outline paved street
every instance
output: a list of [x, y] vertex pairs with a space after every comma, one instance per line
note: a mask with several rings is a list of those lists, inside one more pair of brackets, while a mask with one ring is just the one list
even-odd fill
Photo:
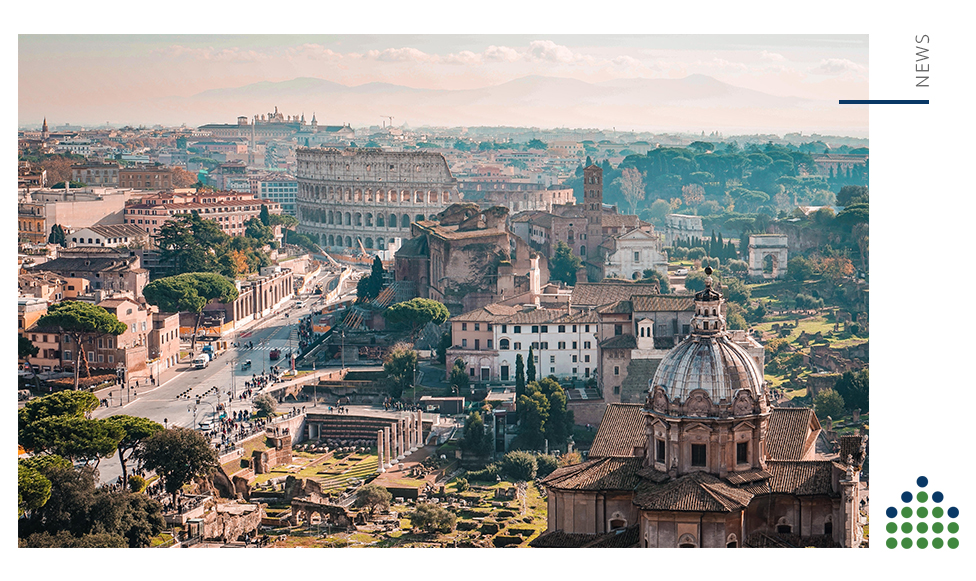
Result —
[[[218, 404], [224, 404], [230, 413], [243, 409], [251, 410], [250, 399], [244, 400], [237, 398], [245, 389], [245, 382], [264, 373], [270, 373], [272, 366], [278, 363], [284, 369], [288, 368], [287, 352], [298, 350], [297, 327], [300, 318], [328, 304], [322, 299], [314, 295], [290, 300], [283, 305], [276, 314], [264, 318], [241, 331], [227, 337], [228, 343], [253, 343], [253, 349], [231, 347], [228, 351], [220, 355], [204, 369], [191, 369], [189, 358], [161, 374], [158, 387], [149, 388], [142, 382], [139, 388], [132, 384], [127, 395], [125, 390], [113, 390], [108, 408], [102, 407], [93, 412], [93, 418], [103, 418], [123, 414], [148, 418], [170, 427], [176, 426], [191, 427], [215, 417]], [[101, 482], [112, 482], [122, 473], [117, 457], [102, 459], [99, 467]], [[269, 354], [271, 349], [280, 349], [282, 354], [278, 361], [270, 361]], [[249, 359], [253, 362], [249, 369], [242, 370], [243, 363]], [[293, 308], [296, 301], [305, 301], [302, 309]], [[195, 405], [198, 396], [201, 404]]]

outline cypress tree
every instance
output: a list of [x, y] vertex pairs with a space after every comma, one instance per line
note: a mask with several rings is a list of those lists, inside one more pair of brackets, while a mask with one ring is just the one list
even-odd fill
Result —
[[530, 348], [528, 356], [527, 371], [527, 381], [531, 382], [536, 380], [536, 371], [533, 352], [533, 348], [530, 344]]
[[525, 369], [524, 360], [521, 354], [516, 355], [515, 369], [516, 402], [525, 390]]

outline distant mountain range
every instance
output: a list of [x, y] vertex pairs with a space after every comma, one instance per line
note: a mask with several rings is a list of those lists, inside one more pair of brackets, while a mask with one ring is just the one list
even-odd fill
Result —
[[[208, 90], [189, 97], [140, 100], [101, 115], [108, 119], [118, 119], [124, 114], [152, 123], [200, 125], [206, 123], [234, 123], [237, 116], [267, 113], [275, 108], [287, 115], [304, 114], [309, 122], [314, 111], [319, 124], [379, 125], [385, 115], [393, 115], [395, 125], [469, 126], [494, 125], [552, 127], [614, 127], [623, 130], [765, 133], [827, 131], [861, 135], [867, 131], [867, 113], [864, 107], [839, 107], [836, 101], [818, 101], [773, 95], [728, 84], [701, 74], [679, 79], [624, 79], [595, 83], [560, 77], [528, 76], [490, 87], [458, 90], [417, 89], [388, 83], [373, 82], [351, 87], [323, 79], [305, 77], [279, 82], [260, 82], [239, 87]], [[58, 116], [71, 119], [71, 113]]]

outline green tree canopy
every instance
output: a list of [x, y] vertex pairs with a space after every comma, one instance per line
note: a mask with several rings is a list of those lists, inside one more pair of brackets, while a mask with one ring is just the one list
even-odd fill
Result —
[[826, 389], [819, 392], [814, 399], [814, 406], [817, 417], [822, 420], [829, 416], [833, 419], [839, 419], [845, 408], [845, 403], [843, 397], [833, 389]]
[[72, 416], [54, 416], [42, 418], [33, 422], [23, 430], [22, 446], [37, 453], [42, 452], [53, 453], [74, 461], [93, 462], [96, 468], [101, 457], [107, 457], [115, 453], [124, 434], [121, 428], [107, 420], [94, 419]]
[[259, 394], [252, 399], [252, 404], [257, 410], [259, 415], [267, 417], [273, 416], [277, 407], [277, 400], [269, 394]]
[[368, 484], [358, 489], [355, 504], [356, 508], [365, 508], [371, 516], [377, 509], [388, 510], [392, 499], [392, 495], [386, 488], [376, 484]]
[[526, 377], [527, 381], [531, 383], [536, 380], [536, 372], [534, 350], [531, 344], [529, 349], [527, 366], [526, 371]]
[[270, 212], [269, 212], [267, 204], [261, 204], [261, 208], [259, 214], [259, 219], [261, 224], [265, 226], [270, 226], [271, 224]]
[[138, 452], [145, 468], [155, 472], [163, 478], [166, 491], [173, 495], [173, 502], [176, 503], [176, 493], [186, 484], [196, 477], [208, 477], [218, 468], [218, 459], [216, 451], [205, 437], [195, 430], [180, 427], [176, 427], [159, 432], [146, 439], [143, 446]]
[[492, 446], [491, 435], [487, 432], [485, 424], [480, 413], [476, 411], [468, 415], [465, 424], [465, 429], [461, 444], [462, 449], [477, 456], [486, 456], [492, 451]]
[[415, 298], [408, 301], [397, 303], [389, 307], [383, 314], [387, 322], [397, 327], [409, 329], [412, 338], [416, 332], [428, 323], [439, 325], [448, 319], [450, 314], [447, 308], [441, 303], [433, 299]]
[[550, 277], [551, 279], [563, 282], [568, 285], [575, 285], [576, 281], [576, 273], [582, 265], [582, 261], [565, 242], [560, 241], [557, 245], [554, 256], [549, 263]]
[[216, 221], [202, 219], [195, 211], [188, 214], [181, 214], [165, 222], [160, 228], [160, 232], [156, 239], [156, 245], [160, 252], [160, 261], [165, 264], [172, 264], [174, 273], [203, 272], [212, 272], [218, 269], [217, 260], [217, 250], [226, 244], [230, 237], [222, 231]]
[[456, 524], [456, 516], [452, 511], [434, 504], [426, 503], [422, 503], [417, 505], [414, 511], [408, 514], [412, 527], [420, 529], [428, 533], [440, 532], [445, 533], [452, 531]]
[[127, 456], [131, 456], [136, 449], [148, 438], [163, 430], [163, 426], [147, 418], [124, 415], [116, 415], [105, 420], [123, 430], [123, 435], [118, 445], [118, 454], [122, 472], [122, 483], [125, 487], [128, 483], [128, 477], [126, 464]]
[[452, 388], [452, 392], [456, 394], [460, 394], [470, 386], [470, 378], [464, 362], [462, 359], [458, 358], [454, 363], [450, 375], [450, 384]]
[[62, 301], [51, 306], [46, 314], [40, 317], [36, 324], [38, 328], [57, 330], [70, 336], [76, 352], [76, 361], [74, 372], [74, 389], [78, 388], [80, 370], [83, 366], [86, 378], [91, 376], [87, 358], [84, 353], [82, 338], [85, 334], [108, 335], [119, 336], [127, 330], [127, 325], [119, 321], [117, 317], [103, 308], [88, 302], [74, 301]]
[[47, 502], [51, 495], [52, 483], [37, 469], [18, 461], [18, 518], [23, 517], [27, 512], [41, 508]]
[[523, 356], [520, 353], [516, 355], [515, 370], [516, 401], [518, 401], [525, 391], [525, 368]]
[[835, 384], [834, 389], [843, 399], [848, 410], [860, 409], [863, 413], [869, 410], [869, 373], [867, 369], [858, 371], [850, 371], [844, 372]]
[[516, 450], [506, 453], [502, 458], [500, 463], [502, 472], [510, 479], [517, 481], [530, 481], [535, 479], [537, 471], [537, 463], [535, 455], [529, 452]]
[[660, 292], [663, 294], [671, 294], [671, 288], [669, 282], [668, 277], [657, 270], [653, 269], [644, 269], [643, 274], [642, 283], [654, 284], [658, 284], [660, 288]]
[[405, 344], [401, 343], [395, 345], [388, 353], [384, 361], [384, 370], [387, 374], [389, 394], [395, 399], [401, 398], [403, 391], [413, 385], [415, 371], [417, 364], [417, 353]]
[[228, 303], [238, 299], [239, 292], [234, 282], [222, 275], [210, 272], [194, 272], [158, 279], [148, 284], [142, 291], [148, 303], [158, 306], [162, 312], [185, 312], [197, 314], [191, 340], [191, 350], [195, 349], [195, 343], [204, 307], [212, 301]]

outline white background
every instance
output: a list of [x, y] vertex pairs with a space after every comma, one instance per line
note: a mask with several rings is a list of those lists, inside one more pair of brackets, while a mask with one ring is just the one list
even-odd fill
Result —
[[[357, 7], [332, 3], [234, 3], [218, 7], [198, 2], [76, 4], [20, 2], [5, 17], [3, 41], [7, 107], [3, 145], [6, 221], [0, 246], [7, 260], [1, 328], [6, 328], [3, 369], [13, 370], [15, 207], [14, 184], [17, 33], [272, 33], [661, 33], [870, 34], [870, 97], [876, 99], [931, 99], [931, 105], [874, 105], [870, 111], [871, 183], [871, 399], [870, 452], [873, 546], [865, 551], [798, 552], [794, 551], [675, 553], [671, 551], [520, 551], [454, 550], [228, 552], [224, 551], [58, 552], [53, 559], [37, 551], [18, 551], [7, 567], [28, 575], [27, 567], [46, 578], [55, 571], [74, 576], [154, 579], [273, 576], [329, 579], [343, 572], [356, 578], [546, 579], [556, 577], [599, 579], [675, 575], [693, 578], [749, 577], [907, 579], [930, 573], [968, 576], [960, 567], [976, 540], [969, 532], [976, 522], [970, 518], [972, 426], [974, 379], [972, 280], [976, 257], [968, 244], [974, 231], [972, 171], [972, 10], [960, 11], [946, 2], [888, 3], [872, 8], [853, 2], [556, 2], [543, 6], [496, 1], [488, 2], [370, 2]], [[960, 549], [885, 549], [884, 510], [905, 490], [914, 491], [918, 475], [929, 477], [929, 491], [940, 490], [947, 496], [943, 505], [960, 508]], [[8, 458], [3, 465], [2, 497], [8, 515], [0, 547], [15, 551], [14, 391], [12, 381], [7, 384], [3, 425]], [[914, 88], [915, 35], [930, 35], [931, 89]]]

